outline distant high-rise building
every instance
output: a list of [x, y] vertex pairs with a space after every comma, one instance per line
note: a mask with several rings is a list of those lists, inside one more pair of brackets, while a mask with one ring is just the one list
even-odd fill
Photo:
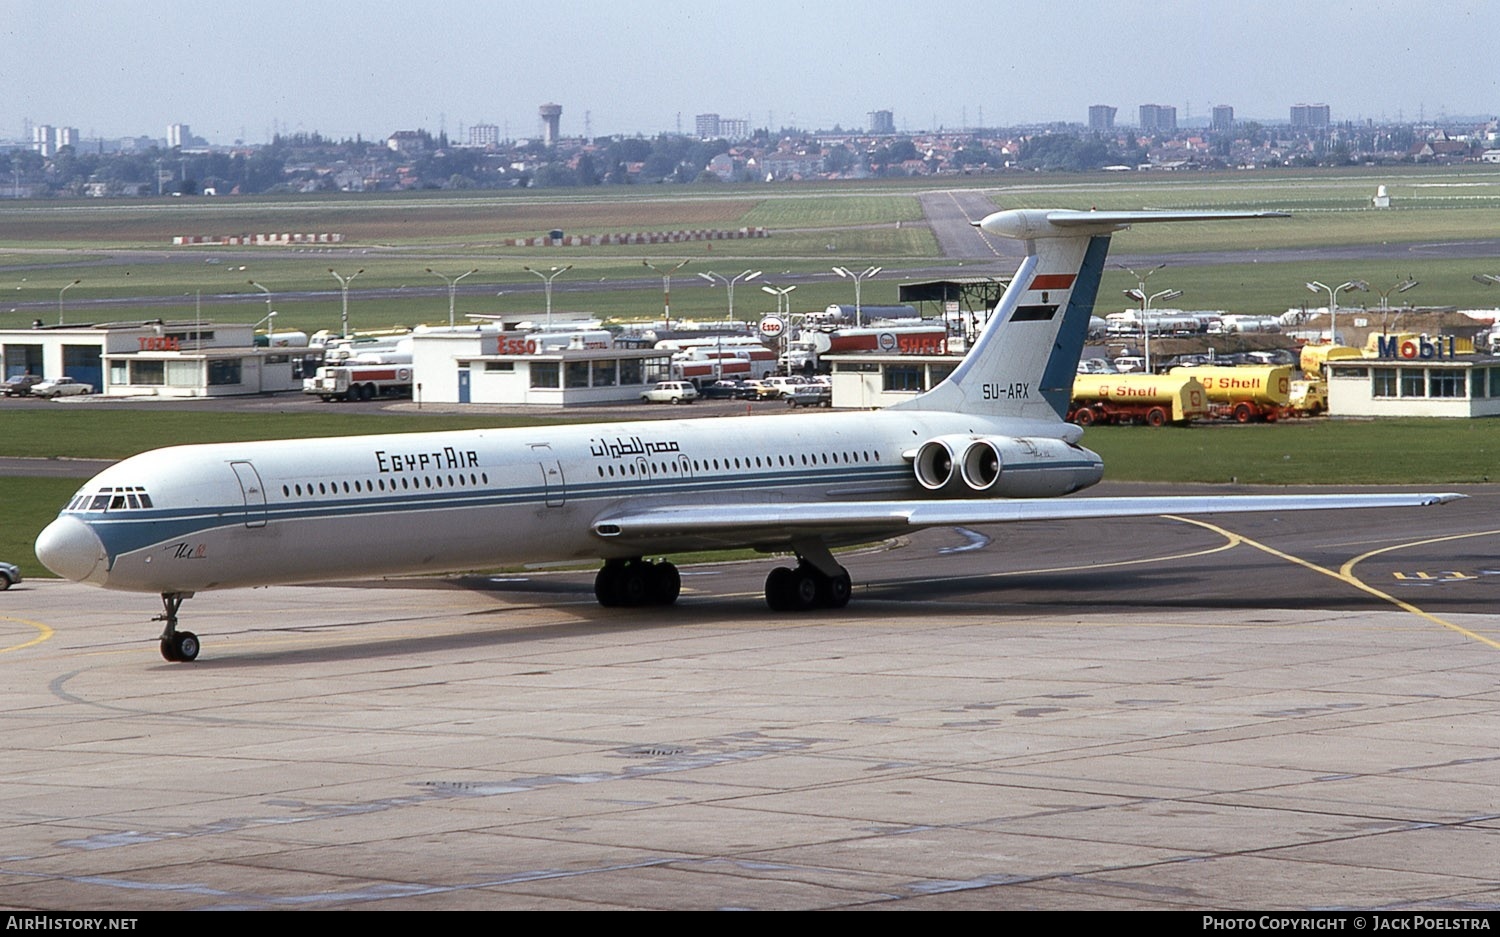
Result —
[[500, 141], [500, 129], [497, 125], [489, 124], [476, 124], [468, 127], [468, 145], [478, 147], [497, 146]]
[[895, 135], [894, 116], [892, 110], [875, 110], [868, 113], [868, 132], [873, 135]]
[[750, 135], [749, 128], [749, 121], [745, 119], [721, 118], [719, 122], [719, 136], [731, 142], [738, 142], [748, 139]]
[[1212, 110], [1212, 119], [1211, 126], [1214, 131], [1225, 132], [1232, 130], [1234, 123], [1234, 110], [1232, 106], [1224, 105], [1215, 105]]
[[544, 143], [549, 146], [555, 145], [560, 137], [560, 116], [563, 108], [558, 104], [549, 103], [539, 106], [539, 113], [544, 125]]
[[1295, 130], [1327, 130], [1331, 124], [1330, 106], [1326, 104], [1295, 104], [1290, 109], [1290, 125]]
[[71, 127], [59, 127], [55, 129], [54, 140], [56, 148], [60, 150], [63, 147], [68, 146], [76, 148], [79, 144], [81, 137], [78, 129]]
[[35, 125], [32, 129], [32, 138], [31, 143], [32, 149], [45, 157], [52, 157], [55, 153], [55, 128], [49, 125]]
[[719, 114], [715, 113], [696, 114], [695, 123], [695, 132], [697, 137], [702, 140], [711, 140], [720, 137], [721, 133]]
[[1169, 105], [1144, 104], [1139, 106], [1139, 125], [1141, 130], [1145, 132], [1176, 132], [1177, 126], [1176, 107]]
[[192, 137], [189, 125], [185, 124], [170, 124], [167, 128], [167, 148], [176, 148], [190, 145]]
[[1114, 130], [1117, 107], [1102, 105], [1091, 105], [1088, 110], [1088, 124], [1090, 131], [1110, 131]]

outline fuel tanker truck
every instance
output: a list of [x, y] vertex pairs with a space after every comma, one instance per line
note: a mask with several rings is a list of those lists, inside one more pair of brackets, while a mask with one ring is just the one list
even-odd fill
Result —
[[1068, 420], [1083, 427], [1096, 423], [1128, 423], [1161, 426], [1168, 422], [1183, 424], [1208, 415], [1208, 398], [1204, 386], [1193, 376], [1178, 374], [1166, 375], [1132, 373], [1128, 374], [1078, 374], [1075, 378]]
[[1230, 419], [1240, 423], [1256, 421], [1273, 421], [1298, 414], [1290, 407], [1291, 376], [1292, 368], [1285, 366], [1253, 366], [1237, 367], [1215, 366], [1187, 366], [1172, 368], [1171, 374], [1195, 378], [1206, 389], [1210, 416], [1219, 419]]

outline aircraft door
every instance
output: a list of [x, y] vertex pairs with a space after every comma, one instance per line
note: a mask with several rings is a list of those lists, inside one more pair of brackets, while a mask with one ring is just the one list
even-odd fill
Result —
[[245, 527], [250, 528], [261, 528], [267, 524], [267, 498], [259, 476], [252, 463], [244, 460], [230, 463], [242, 492], [245, 508]]
[[534, 444], [532, 447], [534, 456], [538, 458], [544, 492], [546, 507], [559, 507], [565, 504], [567, 495], [565, 477], [560, 461], [555, 458], [549, 444]]

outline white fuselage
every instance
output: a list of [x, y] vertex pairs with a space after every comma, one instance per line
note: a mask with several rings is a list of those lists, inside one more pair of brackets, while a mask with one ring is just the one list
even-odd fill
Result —
[[[536, 562], [639, 556], [641, 546], [613, 543], [593, 528], [613, 510], [646, 508], [656, 504], [797, 503], [937, 497], [915, 483], [911, 451], [933, 437], [963, 434], [1076, 438], [1077, 429], [1061, 423], [911, 410], [621, 423], [182, 446], [127, 458], [89, 481], [38, 542], [52, 554], [76, 555], [62, 574], [113, 589], [168, 593], [398, 573], [450, 571]], [[1050, 476], [1046, 485], [1072, 491], [1099, 480], [1098, 456], [1080, 449], [1077, 463], [1007, 467], [1008, 471]], [[777, 540], [737, 541], [684, 533], [652, 541], [651, 553], [744, 546], [777, 546]]]

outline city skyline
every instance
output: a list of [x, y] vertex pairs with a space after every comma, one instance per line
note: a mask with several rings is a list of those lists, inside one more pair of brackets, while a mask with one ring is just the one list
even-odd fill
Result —
[[941, 0], [915, 8], [892, 4], [824, 8], [815, 16], [784, 0], [742, 5], [664, 0], [642, 17], [614, 5], [566, 0], [545, 7], [546, 22], [531, 15], [499, 15], [493, 6], [465, 0], [443, 5], [441, 22], [405, 4], [371, 0], [351, 19], [345, 9], [272, 0], [246, 8], [221, 9], [173, 0], [129, 3], [13, 1], [0, 34], [0, 79], [14, 92], [0, 103], [0, 138], [21, 139], [26, 122], [78, 128], [84, 137], [164, 136], [168, 125], [181, 122], [212, 143], [264, 142], [275, 132], [380, 139], [397, 130], [421, 128], [457, 137], [463, 127], [494, 123], [508, 139], [540, 135], [539, 104], [562, 104], [562, 136], [693, 133], [696, 115], [711, 112], [755, 126], [863, 129], [873, 111], [891, 110], [897, 131], [1086, 121], [1090, 104], [1115, 105], [1125, 126], [1145, 102], [1175, 106], [1181, 126], [1207, 118], [1215, 105], [1231, 105], [1238, 119], [1284, 122], [1294, 103], [1327, 103], [1334, 122], [1414, 120], [1500, 112], [1500, 82], [1473, 57], [1454, 52], [1455, 37], [1489, 35], [1500, 23], [1500, 10], [1475, 2], [1386, 0], [1350, 5], [1273, 0], [1251, 7], [1167, 0], [1104, 3], [1090, 0], [1019, 6], [1003, 13], [977, 0]]

